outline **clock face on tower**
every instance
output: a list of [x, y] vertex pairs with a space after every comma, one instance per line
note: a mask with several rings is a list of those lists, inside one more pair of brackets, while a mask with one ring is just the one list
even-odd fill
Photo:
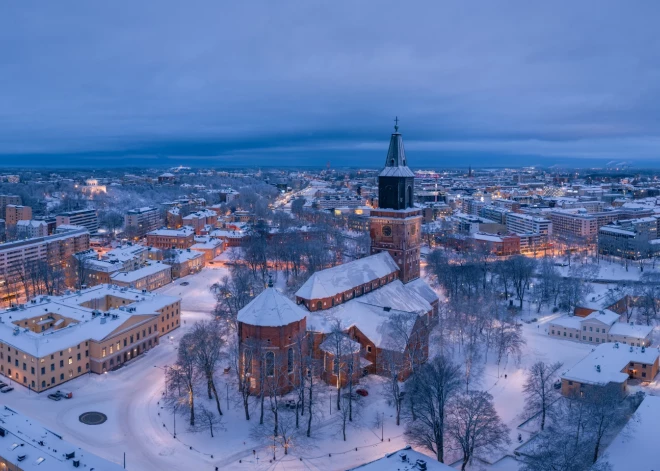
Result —
[[388, 237], [390, 237], [392, 234], [392, 227], [388, 225], [386, 225], [382, 227], [382, 232], [383, 236]]

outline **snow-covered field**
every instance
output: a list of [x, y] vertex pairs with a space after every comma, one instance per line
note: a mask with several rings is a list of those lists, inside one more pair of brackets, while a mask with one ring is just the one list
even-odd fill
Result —
[[[200, 470], [229, 469], [280, 470], [343, 470], [380, 457], [404, 446], [403, 425], [397, 427], [394, 422], [394, 409], [388, 405], [382, 390], [382, 378], [368, 377], [362, 383], [370, 392], [363, 402], [362, 414], [349, 429], [346, 443], [336, 431], [337, 412], [330, 413], [331, 388], [325, 388], [320, 395], [321, 412], [314, 425], [312, 439], [296, 439], [287, 457], [280, 446], [276, 451], [276, 461], [272, 462], [272, 444], [251, 438], [251, 429], [258, 420], [256, 405], [251, 422], [245, 420], [232, 385], [226, 383], [231, 375], [218, 374], [218, 389], [222, 398], [224, 429], [216, 431], [213, 439], [207, 431], [195, 434], [187, 431], [186, 416], [176, 416], [177, 437], [173, 439], [174, 423], [172, 413], [159, 404], [164, 388], [164, 367], [175, 362], [177, 341], [196, 320], [209, 318], [215, 302], [208, 288], [229, 272], [220, 264], [214, 264], [195, 275], [183, 278], [159, 290], [165, 294], [181, 296], [183, 325], [169, 337], [161, 339], [161, 345], [118, 370], [104, 375], [88, 375], [67, 383], [64, 388], [73, 391], [74, 399], [55, 402], [20, 387], [0, 398], [8, 406], [28, 416], [37, 418], [47, 427], [74, 443], [107, 459], [120, 463], [126, 453], [127, 470], [158, 471], [179, 469]], [[508, 450], [509, 455], [518, 446], [517, 435], [521, 432], [526, 439], [529, 434], [516, 428], [522, 421], [521, 415], [523, 404], [522, 388], [526, 368], [538, 360], [549, 362], [562, 361], [565, 369], [571, 367], [591, 350], [591, 346], [547, 337], [544, 326], [555, 314], [537, 315], [533, 309], [527, 309], [524, 318], [539, 317], [539, 323], [524, 324], [523, 328], [527, 344], [518, 364], [513, 358], [499, 368], [491, 359], [481, 374], [480, 387], [489, 391], [494, 397], [497, 411], [511, 430], [512, 443]], [[475, 464], [471, 469], [515, 471], [518, 467], [514, 459], [503, 456], [493, 457], [494, 465]], [[78, 415], [88, 411], [100, 411], [108, 416], [108, 422], [97, 426], [88, 426], [79, 422]], [[384, 418], [382, 429], [375, 421], [382, 414]], [[660, 391], [655, 383], [648, 389]]]

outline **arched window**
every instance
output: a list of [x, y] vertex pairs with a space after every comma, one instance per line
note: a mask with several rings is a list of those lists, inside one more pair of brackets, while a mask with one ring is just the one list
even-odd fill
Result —
[[412, 186], [408, 186], [407, 190], [408, 194], [408, 203], [409, 207], [412, 207], [413, 205], [413, 190]]
[[293, 348], [289, 348], [287, 352], [287, 369], [288, 373], [289, 373], [293, 372], [294, 366], [294, 355]]
[[316, 308], [317, 309], [319, 310], [322, 309], [322, 304], [320, 300], [318, 303], [317, 301]]
[[270, 377], [274, 376], [274, 353], [272, 352], [267, 352], [265, 356], [265, 365], [266, 375]]

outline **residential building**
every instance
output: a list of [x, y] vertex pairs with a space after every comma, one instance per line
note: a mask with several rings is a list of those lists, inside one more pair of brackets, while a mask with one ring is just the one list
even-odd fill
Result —
[[660, 240], [657, 240], [657, 226], [658, 220], [653, 217], [648, 217], [636, 219], [619, 221], [600, 227], [598, 235], [598, 250], [601, 255], [612, 255], [630, 259], [650, 258], [660, 252]]
[[178, 327], [180, 318], [180, 298], [109, 285], [102, 285], [62, 296], [37, 296], [26, 304], [0, 312], [0, 374], [38, 392], [57, 386], [69, 380], [90, 372], [101, 374], [116, 368], [159, 343], [159, 337]]
[[620, 322], [622, 315], [607, 309], [603, 309], [589, 314], [585, 317], [573, 316], [563, 316], [548, 322], [548, 335], [573, 340], [585, 343], [597, 344], [611, 342], [619, 342], [625, 345], [646, 346], [651, 346], [653, 326], [636, 325], [632, 323]]
[[19, 221], [24, 220], [32, 220], [32, 211], [31, 207], [27, 206], [8, 204], [5, 210], [5, 218], [7, 226], [15, 226]]
[[15, 205], [19, 206], [22, 205], [22, 200], [21, 196], [17, 195], [0, 195], [0, 217], [4, 217], [6, 213], [6, 205]]
[[515, 213], [511, 213], [506, 216], [506, 225], [509, 231], [519, 234], [523, 234], [532, 233], [541, 235], [541, 241], [547, 241], [552, 234], [553, 226], [551, 221], [547, 219], [526, 214]]
[[598, 388], [609, 387], [614, 389], [623, 396], [628, 393], [628, 379], [636, 379], [646, 382], [652, 381], [658, 373], [658, 349], [628, 346], [617, 343], [605, 343], [599, 345], [583, 359], [561, 376], [561, 391], [564, 396], [581, 396]]
[[164, 251], [164, 257], [163, 262], [171, 266], [171, 275], [174, 280], [191, 274], [198, 273], [205, 265], [205, 261], [204, 254], [189, 248], [184, 250], [180, 249], [171, 249]]
[[477, 232], [477, 233], [470, 234], [474, 241], [474, 246], [481, 249], [484, 249], [494, 255], [501, 256], [506, 256], [520, 254], [521, 252], [521, 237], [515, 234], [508, 234], [502, 235], [496, 234], [492, 234]]
[[194, 243], [195, 231], [191, 228], [185, 226], [179, 229], [160, 229], [152, 231], [147, 234], [147, 245], [164, 250], [173, 248], [184, 249], [190, 248]]
[[80, 226], [86, 228], [89, 232], [91, 236], [97, 234], [99, 226], [98, 218], [95, 210], [91, 209], [85, 209], [83, 210], [71, 211], [60, 214], [56, 216], [56, 221], [57, 227], [64, 225]]
[[111, 282], [117, 286], [135, 288], [135, 289], [152, 291], [172, 282], [172, 270], [171, 266], [161, 262], [153, 262], [143, 267], [129, 272], [119, 272], [110, 276]]
[[25, 416], [8, 407], [4, 406], [0, 411], [0, 468], [4, 471], [69, 471], [73, 468], [78, 468], [86, 470], [111, 471], [124, 471], [123, 466], [100, 457], [69, 442], [61, 435], [54, 432], [51, 428], [47, 428], [32, 417]]
[[50, 236], [5, 243], [0, 245], [0, 305], [6, 305], [11, 302], [18, 302], [24, 299], [26, 294], [24, 291], [25, 285], [19, 281], [25, 276], [27, 269], [35, 266], [40, 262], [44, 262], [50, 267], [67, 268], [74, 254], [85, 251], [89, 249], [89, 233], [84, 228], [76, 228], [75, 230], [65, 231]]
[[27, 239], [39, 237], [45, 237], [49, 235], [48, 229], [48, 225], [45, 221], [33, 220], [19, 220], [16, 225], [16, 237], [19, 239]]
[[124, 217], [124, 229], [127, 236], [134, 239], [138, 239], [143, 237], [149, 232], [157, 229], [162, 226], [162, 221], [159, 208], [154, 207], [144, 207], [136, 209], [129, 210]]

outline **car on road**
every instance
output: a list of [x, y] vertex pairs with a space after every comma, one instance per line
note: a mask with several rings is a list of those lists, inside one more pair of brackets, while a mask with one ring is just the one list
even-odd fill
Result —
[[3, 382], [0, 382], [0, 389], [6, 386], [7, 386], [7, 384]]
[[2, 393], [7, 393], [14, 390], [14, 388], [10, 386], [6, 386], [0, 389], [1, 394]]
[[63, 398], [62, 397], [59, 393], [52, 393], [47, 395], [48, 398], [55, 401], [59, 401]]

